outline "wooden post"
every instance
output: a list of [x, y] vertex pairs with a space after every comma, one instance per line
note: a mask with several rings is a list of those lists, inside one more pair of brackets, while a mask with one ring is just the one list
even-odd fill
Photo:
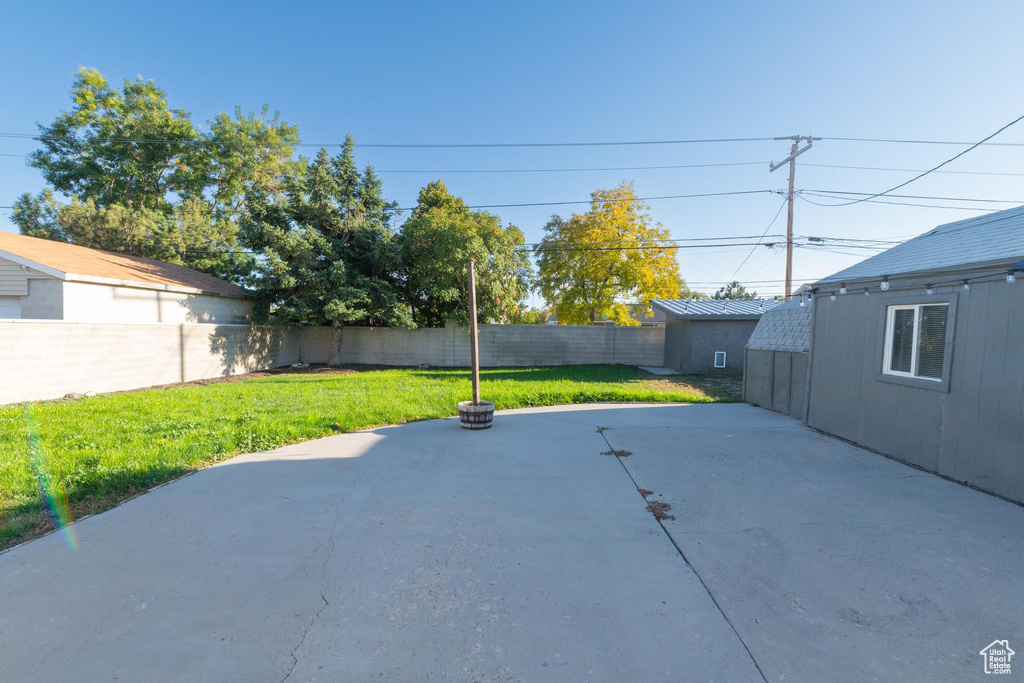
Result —
[[472, 379], [473, 405], [478, 405], [480, 401], [479, 374], [478, 335], [477, 313], [475, 283], [475, 261], [470, 261], [468, 265], [468, 286], [470, 325], [470, 335]]

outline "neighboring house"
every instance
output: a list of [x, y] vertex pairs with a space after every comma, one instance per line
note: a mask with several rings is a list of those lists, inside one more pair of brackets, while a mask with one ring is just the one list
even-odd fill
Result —
[[179, 265], [0, 231], [0, 319], [47, 319], [74, 322], [146, 323], [244, 323], [248, 321], [252, 306], [242, 289], [231, 283]]
[[799, 296], [764, 313], [754, 330], [746, 346], [744, 370], [743, 396], [745, 401], [800, 419], [804, 418], [808, 359], [810, 346], [812, 299], [804, 295], [809, 291], [802, 288], [796, 292]]
[[782, 302], [753, 300], [722, 300], [697, 299], [693, 300], [653, 300], [652, 307], [667, 314], [664, 365], [681, 373], [702, 373], [713, 372], [742, 373], [744, 366], [744, 349], [762, 314], [778, 306]]
[[815, 283], [806, 424], [920, 467], [1024, 503], [1024, 281], [1024, 206], [940, 226], [920, 236]]

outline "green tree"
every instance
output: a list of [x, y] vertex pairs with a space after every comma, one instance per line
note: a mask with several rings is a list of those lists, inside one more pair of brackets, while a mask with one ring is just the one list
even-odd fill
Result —
[[[263, 108], [260, 113], [244, 115], [237, 107], [233, 118], [221, 113], [210, 124], [210, 132], [202, 133], [193, 124], [186, 110], [169, 108], [164, 92], [148, 80], [125, 81], [121, 90], [114, 89], [97, 70], [81, 68], [73, 84], [71, 109], [58, 115], [52, 124], [40, 127], [40, 148], [31, 154], [29, 164], [38, 168], [51, 187], [35, 196], [25, 194], [16, 201], [13, 218], [21, 233], [183, 264], [217, 276], [239, 281], [251, 270], [254, 260], [239, 250], [237, 220], [249, 192], [268, 194], [281, 191], [281, 179], [291, 174], [293, 149], [298, 140], [297, 130]], [[70, 205], [56, 201], [53, 190], [71, 198]]]
[[555, 215], [544, 227], [547, 234], [536, 248], [541, 294], [552, 304], [560, 324], [585, 324], [607, 319], [621, 325], [640, 325], [630, 314], [637, 303], [649, 315], [653, 314], [649, 303], [655, 298], [676, 298], [679, 293], [679, 272], [674, 252], [668, 242], [670, 233], [651, 219], [648, 206], [637, 198], [631, 184], [624, 183], [616, 188], [592, 192], [591, 210], [583, 214], [574, 214], [567, 221]]
[[398, 242], [388, 224], [397, 207], [381, 198], [381, 183], [370, 166], [361, 175], [354, 163], [352, 138], [347, 137], [342, 152], [332, 159], [324, 149], [297, 174], [286, 181], [283, 196], [258, 190], [249, 193], [241, 230], [243, 244], [259, 253], [254, 277], [249, 281], [257, 303], [256, 318], [287, 324], [314, 325], [330, 324], [412, 326], [408, 306], [402, 299], [397, 275], [401, 267], [401, 254]]
[[70, 111], [60, 113], [52, 124], [40, 127], [39, 140], [42, 148], [30, 154], [29, 161], [56, 190], [84, 201], [91, 200], [104, 207], [115, 204], [131, 207], [155, 209], [166, 206], [170, 192], [187, 195], [201, 193], [207, 164], [198, 133], [185, 110], [168, 108], [165, 93], [150, 81], [125, 81], [121, 90], [112, 89], [107, 80], [96, 70], [82, 67], [75, 79], [71, 93], [73, 105]]
[[535, 308], [530, 308], [523, 311], [522, 314], [521, 319], [517, 321], [520, 324], [537, 324], [541, 325], [546, 324], [551, 312], [547, 311], [547, 310]]
[[402, 227], [402, 249], [406, 270], [406, 290], [418, 324], [425, 326], [441, 326], [449, 320], [468, 325], [467, 264], [473, 259], [476, 263], [476, 283], [479, 321], [508, 322], [518, 320], [524, 299], [527, 293], [530, 270], [528, 255], [522, 248], [524, 241], [523, 233], [513, 225], [503, 226], [499, 217], [486, 212], [470, 210], [461, 198], [451, 195], [442, 181], [438, 180], [421, 189], [417, 205]]
[[710, 298], [708, 295], [695, 290], [690, 289], [685, 279], [680, 276], [678, 280], [679, 286], [679, 292], [678, 297], [681, 299], [706, 299]]
[[749, 292], [738, 281], [734, 280], [722, 287], [710, 297], [715, 300], [751, 300], [757, 298], [757, 292]]

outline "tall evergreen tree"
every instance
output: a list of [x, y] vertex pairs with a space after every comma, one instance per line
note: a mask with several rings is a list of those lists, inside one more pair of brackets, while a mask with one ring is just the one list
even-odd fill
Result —
[[254, 192], [247, 198], [247, 209], [241, 223], [242, 242], [260, 255], [251, 284], [256, 293], [258, 319], [301, 325], [369, 325], [412, 326], [411, 316], [399, 293], [398, 274], [401, 264], [399, 244], [388, 224], [397, 208], [382, 197], [380, 181], [370, 166], [360, 175], [354, 161], [352, 137], [347, 137], [341, 153], [333, 158], [324, 149], [297, 174], [288, 180], [282, 198], [265, 192]]
[[757, 292], [748, 292], [744, 286], [734, 279], [714, 293], [711, 298], [715, 300], [751, 300], [757, 298]]

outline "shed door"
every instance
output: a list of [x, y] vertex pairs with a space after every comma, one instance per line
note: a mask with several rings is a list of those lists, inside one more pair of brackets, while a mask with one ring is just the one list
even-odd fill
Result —
[[21, 319], [21, 308], [20, 299], [15, 297], [0, 297], [0, 319]]

